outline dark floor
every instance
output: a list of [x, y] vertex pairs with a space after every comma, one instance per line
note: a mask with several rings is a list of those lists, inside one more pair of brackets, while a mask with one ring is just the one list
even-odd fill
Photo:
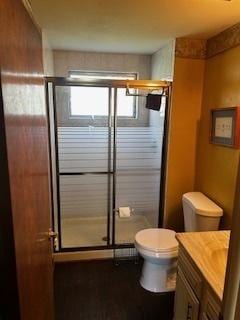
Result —
[[121, 263], [119, 266], [115, 266], [112, 260], [104, 261], [97, 261], [57, 264], [55, 270], [55, 286], [56, 320], [154, 320], [172, 320], [173, 300], [174, 296], [173, 293], [159, 294], [153, 294], [143, 289], [138, 282], [140, 276], [141, 264], [136, 265], [132, 262]]

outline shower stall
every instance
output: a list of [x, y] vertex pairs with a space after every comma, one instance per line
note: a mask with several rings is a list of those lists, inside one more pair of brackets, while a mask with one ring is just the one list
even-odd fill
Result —
[[[111, 80], [97, 80], [81, 81], [77, 79], [56, 78], [46, 78], [46, 92], [49, 116], [50, 145], [52, 180], [53, 226], [58, 235], [55, 248], [56, 252], [65, 252], [86, 250], [128, 247], [133, 246], [135, 234], [142, 229], [161, 226], [162, 222], [162, 204], [163, 184], [164, 136], [166, 130], [168, 103], [170, 91], [169, 83], [161, 81]], [[146, 101], [145, 93], [160, 89], [163, 93], [160, 112], [145, 109]], [[131, 207], [131, 215], [125, 218], [120, 217], [119, 212], [120, 207]], [[125, 94], [128, 87], [128, 95]]]

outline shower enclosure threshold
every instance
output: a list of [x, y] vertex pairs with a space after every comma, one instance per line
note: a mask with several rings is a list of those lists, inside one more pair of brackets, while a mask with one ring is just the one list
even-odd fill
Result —
[[[106, 217], [99, 216], [101, 217], [77, 218], [62, 218], [62, 244], [63, 248], [83, 247], [87, 245], [93, 246], [106, 245], [106, 241], [102, 239], [106, 236]], [[116, 244], [134, 243], [135, 234], [140, 230], [151, 227], [146, 217], [141, 215], [135, 215], [128, 218], [122, 218], [116, 217]]]

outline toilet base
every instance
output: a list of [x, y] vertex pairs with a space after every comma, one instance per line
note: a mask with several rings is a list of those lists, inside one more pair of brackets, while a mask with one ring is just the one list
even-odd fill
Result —
[[167, 264], [155, 264], [145, 260], [143, 265], [142, 274], [140, 279], [140, 283], [143, 288], [149, 291], [156, 293], [175, 291], [176, 285], [176, 267], [172, 268]]

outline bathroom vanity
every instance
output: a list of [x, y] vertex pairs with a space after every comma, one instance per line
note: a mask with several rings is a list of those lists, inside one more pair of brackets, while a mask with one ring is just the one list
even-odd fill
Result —
[[220, 313], [222, 301], [226, 267], [230, 233], [229, 231], [216, 231], [212, 232], [205, 232], [181, 233], [176, 236], [179, 243], [179, 255], [177, 281], [174, 312], [174, 320], [217, 320], [221, 319]]

